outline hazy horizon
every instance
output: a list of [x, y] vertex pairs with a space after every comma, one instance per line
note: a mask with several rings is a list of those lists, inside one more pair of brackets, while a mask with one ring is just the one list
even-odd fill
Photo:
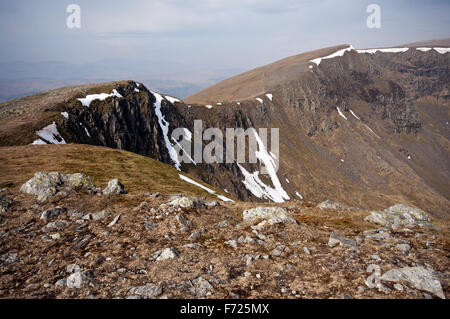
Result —
[[[449, 37], [450, 21], [449, 15], [450, 1], [421, 1], [415, 0], [379, 1], [285, 0], [231, 0], [225, 1], [203, 0], [132, 0], [125, 2], [102, 0], [92, 1], [82, 0], [60, 1], [44, 0], [33, 2], [22, 0], [2, 0], [0, 4], [0, 40], [2, 44], [0, 70], [0, 81], [25, 80], [66, 80], [81, 81], [133, 79], [155, 83], [157, 87], [183, 87], [186, 94], [217, 82], [232, 75], [299, 53], [340, 44], [351, 44], [358, 48], [393, 46], [412, 42]], [[381, 28], [367, 28], [366, 21], [369, 15], [366, 8], [374, 2], [381, 8]], [[81, 28], [67, 28], [66, 21], [70, 14], [65, 10], [72, 2], [81, 8]], [[0, 100], [7, 98], [0, 93]]]

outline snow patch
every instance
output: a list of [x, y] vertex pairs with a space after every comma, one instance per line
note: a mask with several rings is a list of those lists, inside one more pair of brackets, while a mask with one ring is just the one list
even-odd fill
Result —
[[210, 105], [206, 105], [205, 107], [209, 109], [210, 109], [214, 106]]
[[346, 120], [347, 120], [346, 116], [343, 114], [339, 108], [338, 106], [337, 109], [337, 110], [340, 116], [344, 118]]
[[140, 90], [136, 88], [135, 87], [134, 92], [140, 92]]
[[260, 98], [256, 98], [256, 100], [260, 102], [262, 104], [263, 104], [263, 100]]
[[297, 192], [295, 194], [301, 199], [303, 200], [304, 199], [302, 195]]
[[290, 183], [290, 182], [286, 177], [286, 181], [289, 185]]
[[46, 145], [47, 143], [40, 139], [38, 139], [34, 141], [31, 145]]
[[55, 122], [52, 123], [41, 130], [36, 132], [37, 135], [51, 144], [67, 144], [60, 134], [59, 133]]
[[258, 144], [258, 149], [255, 153], [257, 158], [263, 166], [264, 165], [274, 187], [273, 188], [265, 184], [259, 177], [259, 171], [255, 171], [254, 173], [250, 173], [238, 163], [237, 164], [245, 178], [243, 182], [246, 188], [255, 196], [259, 198], [265, 198], [280, 203], [290, 199], [289, 196], [283, 188], [276, 174], [276, 167], [274, 159], [268, 153], [264, 144], [257, 133], [255, 129], [251, 129], [254, 135]]
[[350, 108], [350, 112], [356, 119], [360, 120], [360, 119]]
[[201, 188], [211, 194], [213, 194], [223, 201], [234, 202], [234, 201], [222, 195], [216, 194], [217, 193], [213, 190], [207, 187], [202, 185], [191, 179], [181, 174], [179, 174], [180, 179], [181, 179], [191, 184]]
[[107, 94], [105, 93], [88, 95], [84, 98], [78, 98], [78, 99], [81, 103], [83, 106], [90, 107], [90, 105], [94, 100], [98, 100], [102, 101], [105, 100], [110, 97], [115, 97], [122, 98], [123, 96], [118, 93], [116, 89], [115, 89], [110, 93], [112, 94]]
[[150, 92], [156, 97], [156, 101], [154, 105], [155, 111], [156, 117], [157, 115], [159, 125], [163, 133], [163, 135], [166, 147], [169, 153], [169, 155], [171, 159], [174, 163], [174, 167], [178, 170], [180, 170], [180, 166], [181, 164], [179, 160], [178, 155], [175, 149], [172, 144], [171, 144], [168, 136], [169, 130], [169, 124], [165, 119], [161, 111], [161, 102], [164, 98], [159, 94], [155, 92]]
[[66, 112], [61, 112], [61, 114], [64, 118], [68, 119], [69, 118], [69, 114]]
[[266, 93], [267, 98], [271, 101], [273, 100], [273, 94], [269, 94], [271, 93], [267, 94]]

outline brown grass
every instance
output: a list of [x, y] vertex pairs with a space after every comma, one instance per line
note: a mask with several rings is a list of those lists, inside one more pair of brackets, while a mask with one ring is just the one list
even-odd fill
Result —
[[[57, 171], [63, 173], [75, 173], [80, 172], [92, 177], [98, 187], [105, 187], [108, 181], [114, 178], [118, 178], [130, 192], [159, 192], [163, 194], [168, 193], [182, 193], [210, 197], [211, 195], [205, 191], [180, 179], [176, 170], [171, 166], [155, 160], [129, 152], [102, 147], [83, 145], [71, 144], [67, 145], [53, 145], [6, 147], [0, 147], [0, 188], [7, 187], [13, 192], [17, 192], [22, 184], [32, 177], [36, 171]], [[214, 190], [214, 188], [197, 180], [200, 183]], [[221, 191], [216, 189], [217, 193], [228, 196]]]

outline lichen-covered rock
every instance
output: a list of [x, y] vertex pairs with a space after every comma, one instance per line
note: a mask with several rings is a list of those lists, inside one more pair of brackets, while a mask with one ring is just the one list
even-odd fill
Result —
[[4, 195], [0, 195], [0, 213], [6, 213], [9, 209], [11, 207], [15, 204], [15, 201], [12, 199]]
[[429, 217], [423, 210], [416, 208], [411, 207], [403, 204], [397, 204], [382, 211], [372, 211], [370, 215], [365, 218], [366, 221], [373, 222], [388, 228], [395, 229], [402, 226], [405, 227], [413, 227], [417, 226], [424, 227], [429, 227], [434, 228]]
[[395, 269], [391, 270], [383, 274], [380, 278], [383, 281], [387, 281], [399, 283], [400, 282], [405, 282], [417, 289], [431, 293], [439, 297], [439, 298], [446, 299], [440, 282], [433, 274], [433, 272], [422, 267], [403, 267], [405, 268]]
[[108, 217], [112, 214], [111, 211], [107, 210], [102, 210], [102, 211], [95, 213], [91, 215], [92, 219], [96, 221], [102, 220]]
[[103, 190], [103, 194], [105, 195], [118, 194], [124, 194], [128, 193], [123, 184], [117, 179], [114, 179], [109, 181], [107, 187]]
[[54, 207], [54, 208], [43, 211], [40, 215], [40, 219], [45, 221], [54, 217], [56, 217], [64, 213], [67, 210], [63, 207]]
[[171, 199], [168, 203], [168, 205], [176, 207], [187, 208], [199, 208], [204, 207], [203, 203], [199, 198], [191, 196], [182, 196], [178, 197], [175, 197]]
[[285, 209], [280, 207], [259, 207], [243, 211], [243, 220], [246, 222], [253, 223], [265, 220], [271, 223], [281, 223], [285, 222], [296, 223], [295, 219], [293, 219]]
[[89, 176], [80, 173], [70, 174], [62, 174], [58, 172], [36, 172], [33, 178], [32, 178], [22, 185], [20, 191], [27, 194], [35, 195], [38, 197], [38, 201], [43, 202], [47, 201], [50, 197], [55, 195], [60, 189], [78, 190], [91, 191], [96, 189], [94, 184]]
[[50, 197], [57, 193], [57, 189], [62, 183], [61, 174], [57, 172], [45, 173], [47, 172], [36, 172], [33, 178], [29, 180], [24, 184], [22, 186], [20, 190], [21, 192], [38, 196], [38, 201], [46, 201]]

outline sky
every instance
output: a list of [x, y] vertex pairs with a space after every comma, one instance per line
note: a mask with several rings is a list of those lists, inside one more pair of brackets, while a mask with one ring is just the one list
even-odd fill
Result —
[[[92, 76], [126, 76], [129, 66], [131, 76], [139, 70], [150, 78], [157, 76], [184, 74], [184, 79], [190, 80], [185, 74], [191, 74], [192, 79], [206, 77], [214, 78], [215, 71], [219, 80], [222, 74], [248, 70], [294, 54], [339, 44], [351, 44], [357, 48], [364, 48], [389, 46], [424, 40], [450, 37], [450, 1], [386, 0], [169, 0], [129, 0], [125, 1], [107, 0], [37, 0], [0, 0], [0, 51], [1, 67], [14, 62], [27, 63], [60, 62], [78, 65], [97, 63], [106, 66], [101, 70], [92, 70]], [[381, 29], [371, 29], [366, 26], [367, 6], [373, 3], [379, 5], [381, 10]], [[69, 15], [66, 11], [68, 5], [74, 3], [81, 7], [81, 29], [69, 29], [65, 23]]]

